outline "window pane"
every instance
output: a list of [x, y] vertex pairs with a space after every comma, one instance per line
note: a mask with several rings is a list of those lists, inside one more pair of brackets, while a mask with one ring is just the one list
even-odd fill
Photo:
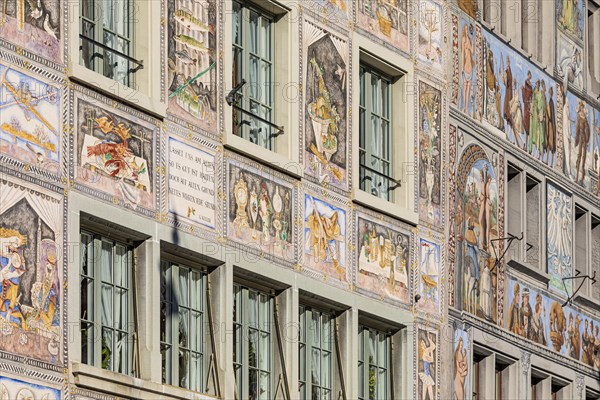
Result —
[[271, 23], [269, 19], [262, 16], [261, 21], [260, 28], [261, 32], [260, 36], [261, 40], [260, 46], [262, 51], [261, 52], [261, 57], [267, 60], [271, 60]]
[[102, 239], [101, 250], [101, 260], [102, 276], [102, 280], [107, 283], [112, 283], [112, 277], [113, 271], [112, 267], [113, 247], [112, 242], [107, 241]]
[[260, 335], [259, 365], [257, 366], [262, 370], [270, 370], [270, 358], [271, 354], [270, 349], [270, 344], [271, 338], [269, 333], [265, 332], [261, 332]]
[[113, 316], [114, 312], [113, 303], [113, 288], [111, 285], [102, 283], [102, 288], [101, 294], [102, 298], [102, 317], [101, 321], [103, 326], [113, 327]]
[[179, 343], [180, 347], [184, 347], [189, 348], [189, 312], [187, 309], [179, 307], [179, 317], [178, 315], [179, 322]]

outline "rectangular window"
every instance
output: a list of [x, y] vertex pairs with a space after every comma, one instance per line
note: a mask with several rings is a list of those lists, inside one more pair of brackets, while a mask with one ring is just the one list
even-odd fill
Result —
[[131, 375], [133, 368], [133, 356], [135, 324], [133, 309], [134, 296], [132, 275], [133, 265], [133, 249], [130, 245], [88, 232], [82, 231], [80, 235], [80, 258], [81, 262], [80, 275], [81, 288], [80, 307], [82, 362], [91, 365], [122, 374]]
[[333, 360], [334, 356], [333, 349], [334, 343], [334, 317], [327, 313], [300, 305], [299, 359], [299, 383], [300, 399], [332, 399], [333, 385], [332, 381], [334, 366]]
[[200, 392], [206, 392], [208, 359], [207, 352], [209, 348], [207, 340], [209, 334], [205, 311], [207, 300], [207, 275], [200, 270], [166, 261], [161, 261], [161, 344], [162, 366], [162, 379], [164, 383]]
[[380, 399], [388, 399], [391, 392], [390, 377], [391, 345], [391, 335], [368, 327], [359, 326], [359, 336], [358, 377], [359, 399], [367, 399], [371, 400]]
[[[575, 228], [574, 237], [575, 251], [574, 266], [575, 270], [579, 270], [581, 274], [586, 275], [588, 270], [588, 254], [589, 250], [588, 243], [588, 237], [590, 230], [588, 223], [588, 211], [577, 205], [575, 205]], [[588, 294], [587, 287], [587, 280], [581, 289], [581, 294]]]
[[134, 73], [142, 64], [134, 59], [134, 28], [135, 18], [130, 17], [135, 14], [134, 0], [80, 0], [80, 34], [79, 38], [80, 44], [80, 63], [90, 70], [97, 72], [126, 86], [133, 87], [134, 83]]
[[[591, 222], [591, 244], [590, 248], [591, 252], [591, 258], [589, 274], [591, 277], [596, 271], [596, 279], [600, 280], [600, 216], [592, 215]], [[600, 302], [600, 282], [592, 285], [591, 281], [588, 281], [590, 286], [589, 292], [592, 298], [599, 302]]]
[[[507, 214], [507, 233], [516, 237], [520, 237], [523, 232], [523, 203], [522, 205], [523, 179], [524, 175], [521, 170], [511, 164], [508, 164], [507, 169], [507, 200], [506, 204]], [[519, 261], [523, 261], [522, 252], [521, 253], [522, 246], [520, 241], [513, 241], [508, 251], [510, 258]]]
[[384, 74], [366, 65], [361, 65], [360, 69], [359, 140], [360, 174], [360, 189], [389, 201], [393, 201], [391, 187], [394, 183], [389, 181], [393, 171], [392, 160], [393, 147], [392, 138], [392, 98], [391, 94], [392, 84], [392, 79]]
[[234, 329], [233, 352], [233, 359], [237, 393], [236, 399], [268, 399], [273, 398], [273, 390], [274, 340], [273, 335], [274, 297], [269, 294], [235, 284], [234, 289], [234, 298], [233, 323]]
[[540, 249], [541, 238], [540, 234], [541, 228], [541, 202], [541, 186], [539, 181], [527, 175], [526, 180], [526, 223], [526, 262], [538, 268], [540, 265], [541, 247]]
[[274, 150], [274, 135], [277, 131], [266, 122], [273, 122], [274, 112], [273, 89], [274, 59], [274, 17], [245, 2], [233, 1], [232, 25], [233, 33], [232, 47], [233, 57], [233, 87], [245, 80], [246, 84], [243, 89], [237, 92], [234, 105], [252, 113], [250, 115], [234, 108], [233, 115], [233, 133], [253, 143], [270, 150]]

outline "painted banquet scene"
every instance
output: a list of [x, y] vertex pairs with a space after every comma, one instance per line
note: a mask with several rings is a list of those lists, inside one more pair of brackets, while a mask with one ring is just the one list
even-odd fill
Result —
[[118, 400], [122, 399], [207, 400], [600, 400], [600, 0], [0, 0], [0, 400]]

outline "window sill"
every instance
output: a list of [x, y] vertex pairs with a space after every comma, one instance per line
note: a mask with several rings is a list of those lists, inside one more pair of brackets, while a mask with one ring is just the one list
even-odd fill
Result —
[[354, 189], [352, 197], [352, 200], [357, 203], [385, 214], [401, 220], [415, 226], [418, 224], [419, 217], [418, 213], [394, 203], [377, 197], [359, 189]]
[[268, 165], [287, 174], [300, 179], [303, 177], [303, 169], [301, 164], [296, 160], [292, 159], [287, 156], [254, 144], [247, 140], [231, 133], [226, 133], [224, 140], [225, 147], [241, 153], [255, 160]]
[[510, 268], [520, 272], [536, 280], [541, 282], [546, 285], [548, 284], [549, 278], [548, 274], [544, 272], [530, 264], [513, 259], [509, 259], [507, 263]]
[[69, 69], [69, 78], [85, 85], [90, 86], [109, 96], [117, 98], [125, 103], [134, 107], [139, 108], [160, 118], [166, 117], [167, 104], [161, 102], [156, 98], [151, 97], [140, 91], [128, 87], [74, 62], [70, 62]]
[[72, 362], [72, 367], [71, 369], [75, 379], [75, 384], [80, 387], [124, 397], [140, 399], [149, 399], [153, 398], [170, 399], [201, 400], [212, 400], [216, 398], [214, 397], [172, 386], [160, 384], [153, 382], [120, 374], [77, 362]]

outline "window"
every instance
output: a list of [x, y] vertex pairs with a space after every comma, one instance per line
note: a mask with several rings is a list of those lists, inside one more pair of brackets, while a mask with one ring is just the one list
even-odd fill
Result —
[[541, 221], [542, 215], [541, 211], [542, 187], [539, 180], [528, 174], [514, 164], [508, 163], [507, 170], [507, 184], [508, 196], [506, 197], [507, 227], [508, 234], [520, 238], [523, 234], [523, 240], [514, 240], [508, 249], [510, 257], [514, 260], [539, 269], [541, 264]]
[[[588, 254], [589, 250], [588, 241], [588, 237], [591, 230], [588, 224], [588, 220], [589, 212], [577, 204], [575, 206], [574, 241], [575, 249], [574, 266], [574, 270], [579, 270], [584, 275], [586, 275], [588, 271]], [[588, 294], [587, 285], [587, 279], [581, 290], [581, 294]]]
[[359, 331], [358, 381], [359, 399], [388, 399], [391, 392], [390, 367], [391, 351], [391, 335], [368, 327], [360, 326]]
[[392, 165], [392, 114], [391, 95], [392, 81], [390, 77], [366, 65], [360, 65], [360, 78], [359, 131], [360, 189], [391, 202], [393, 192], [390, 188], [394, 184], [390, 176], [393, 170]]
[[571, 391], [571, 385], [567, 382], [557, 379], [553, 377], [551, 380], [551, 400], [569, 400], [573, 398]]
[[80, 0], [80, 61], [86, 68], [99, 73], [128, 87], [134, 87], [134, 73], [142, 66], [141, 62], [135, 60], [134, 29], [135, 18], [130, 17], [135, 14], [133, 0]]
[[[506, 19], [507, 9], [506, 11], [507, 4], [503, 3], [508, 3], [501, 0], [483, 0], [483, 21], [489, 25], [495, 28], [500, 34], [506, 35]], [[514, 6], [514, 4], [510, 4]]]
[[531, 400], [542, 400], [550, 398], [551, 388], [551, 377], [544, 373], [536, 369], [531, 369]]
[[81, 267], [80, 271], [81, 291], [81, 356], [84, 363], [122, 374], [131, 375], [133, 371], [133, 357], [135, 322], [133, 311], [134, 294], [132, 277], [133, 261], [132, 249], [130, 245], [88, 232], [82, 231], [80, 235], [80, 252]]
[[167, 261], [161, 261], [161, 335], [162, 375], [163, 383], [178, 386], [199, 392], [207, 392], [208, 374], [207, 368], [209, 359], [207, 355], [208, 346], [207, 339], [209, 334], [205, 311], [207, 300], [207, 275], [202, 271]]
[[531, 54], [533, 58], [539, 61], [542, 58], [539, 50], [539, 38], [538, 23], [541, 17], [542, 6], [541, 2], [544, 0], [522, 0], [521, 5], [521, 46], [524, 51]]
[[301, 399], [332, 399], [333, 385], [332, 381], [334, 366], [334, 355], [333, 351], [334, 341], [334, 317], [327, 313], [307, 307], [301, 305], [299, 323], [300, 327], [299, 342], [299, 390]]
[[234, 308], [233, 323], [234, 327], [233, 360], [237, 394], [236, 399], [268, 399], [273, 398], [273, 385], [274, 345], [273, 332], [274, 298], [266, 293], [235, 284], [234, 289]]
[[588, 31], [587, 37], [588, 49], [588, 66], [590, 81], [590, 92], [600, 96], [600, 3], [588, 0], [588, 19], [587, 23]]
[[[596, 215], [592, 215], [591, 222], [591, 243], [590, 247], [591, 253], [591, 261], [589, 264], [590, 269], [589, 271], [589, 275], [596, 273], [596, 279], [600, 280], [600, 216]], [[592, 285], [591, 281], [588, 280], [588, 284], [591, 286], [588, 293], [590, 293], [590, 297], [600, 303], [600, 281]]]
[[[270, 150], [274, 149], [274, 135], [278, 131], [269, 123], [273, 122], [274, 110], [273, 76], [274, 72], [274, 17], [245, 2], [233, 1], [233, 36], [232, 40], [233, 72], [233, 87], [241, 84], [242, 80], [247, 81], [245, 91], [237, 91], [234, 102], [233, 129], [234, 133], [253, 143]], [[242, 112], [240, 108], [251, 113]]]

